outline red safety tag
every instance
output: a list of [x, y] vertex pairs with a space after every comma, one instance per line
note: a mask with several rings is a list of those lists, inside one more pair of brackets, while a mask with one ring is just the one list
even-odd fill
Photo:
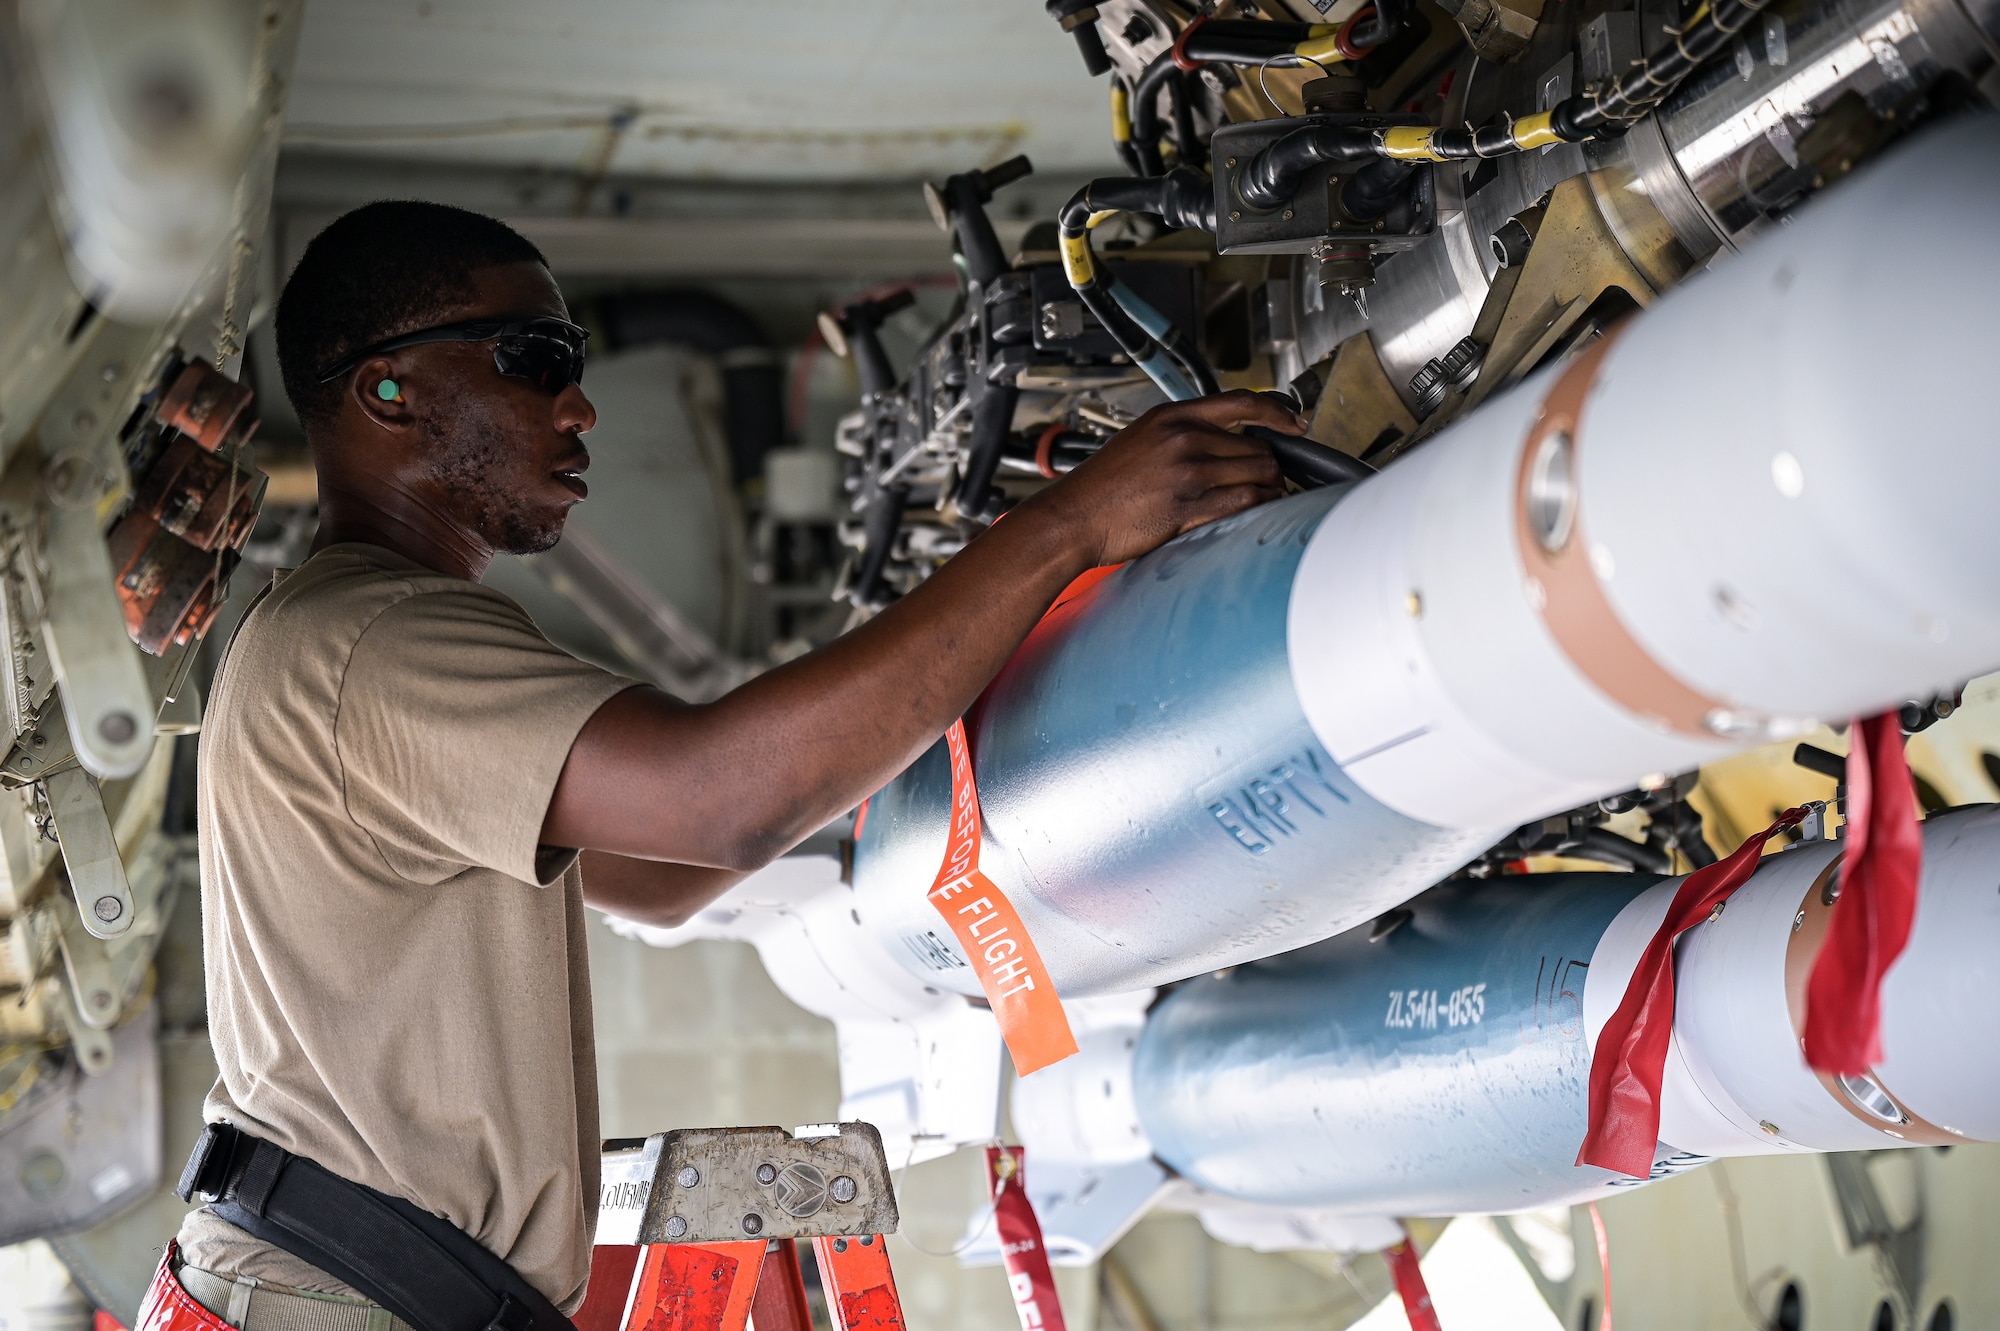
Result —
[[1677, 890], [1663, 922], [1643, 952], [1621, 1002], [1598, 1036], [1590, 1073], [1588, 1129], [1576, 1161], [1640, 1178], [1649, 1176], [1658, 1144], [1661, 1087], [1673, 1021], [1675, 996], [1673, 944], [1681, 933], [1705, 919], [1754, 873], [1766, 841], [1781, 829], [1795, 825], [1806, 815], [1803, 807], [1786, 811], [1768, 828], [1750, 837], [1727, 858], [1690, 874]]
[[1880, 990], [1884, 976], [1907, 944], [1916, 911], [1922, 856], [1922, 838], [1898, 714], [1886, 713], [1853, 723], [1845, 776], [1847, 812], [1839, 895], [1834, 903], [1826, 937], [1808, 979], [1803, 1037], [1804, 1055], [1811, 1068], [1833, 1075], [1864, 1073], [1883, 1059], [1880, 1037]]
[[1078, 1047], [1049, 974], [1012, 903], [980, 869], [981, 819], [963, 721], [954, 721], [946, 734], [952, 785], [950, 831], [944, 861], [928, 897], [944, 918], [973, 967], [1019, 1074], [1025, 1076], [1077, 1052]]
[[989, 1147], [985, 1150], [988, 1187], [1010, 1290], [1024, 1331], [1066, 1331], [1039, 1223], [1025, 1189], [1022, 1171], [1023, 1147]]
[[1420, 1267], [1419, 1256], [1412, 1242], [1407, 1238], [1385, 1251], [1391, 1273], [1412, 1331], [1442, 1331]]

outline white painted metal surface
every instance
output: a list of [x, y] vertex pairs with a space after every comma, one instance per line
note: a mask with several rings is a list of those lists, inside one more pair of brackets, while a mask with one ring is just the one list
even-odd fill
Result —
[[286, 139], [292, 147], [570, 170], [739, 179], [905, 178], [942, 173], [1028, 151], [1041, 168], [1116, 169], [1105, 127], [1106, 84], [1085, 78], [1073, 42], [1035, 6], [976, 0], [856, 0], [836, 5], [783, 0], [749, 9], [731, 0], [615, 0], [583, 6], [516, 0], [324, 0], [308, 8]]
[[[1750, 746], [1950, 688], [2000, 662], [2000, 605], [1990, 577], [2000, 546], [1984, 497], [2000, 490], [2000, 458], [1981, 399], [1930, 388], [1934, 365], [1994, 347], [1986, 294], [2000, 287], [2000, 259], [1985, 234], [2000, 203], [2000, 124], [1985, 116], [1932, 132], [1844, 184], [1728, 265], [1664, 297], [1609, 348], [1576, 427], [1572, 519], [1603, 611], [1588, 622], [1597, 642], [1622, 633], [1684, 692], [1707, 700], [1703, 725], [1676, 730], [1616, 698], [1616, 676], [1582, 667], [1574, 643], [1559, 644], [1542, 611], [1552, 591], [1526, 567], [1517, 481], [1544, 402], [1566, 371], [1553, 366], [1357, 489], [1316, 532], [1296, 577], [1290, 624], [1293, 677], [1308, 718], [1338, 764], [1368, 793], [1404, 815], [1443, 827], [1508, 826]], [[1907, 260], [1887, 267], [1866, 258], [1893, 231]], [[1870, 340], [1867, 365], [1846, 352], [1865, 328], [1894, 330]], [[1906, 200], [1921, 195], [1935, 204], [1909, 217]], [[1908, 477], [1938, 478], [1919, 496]]]

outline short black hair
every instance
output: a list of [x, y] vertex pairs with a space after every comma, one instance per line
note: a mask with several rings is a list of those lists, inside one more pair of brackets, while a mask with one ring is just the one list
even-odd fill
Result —
[[276, 308], [274, 329], [284, 388], [309, 436], [335, 419], [345, 387], [341, 382], [318, 383], [322, 369], [371, 344], [437, 323], [474, 295], [473, 275], [494, 266], [547, 260], [533, 244], [502, 222], [471, 211], [426, 201], [381, 201], [350, 211], [327, 226], [312, 240], [289, 277]]

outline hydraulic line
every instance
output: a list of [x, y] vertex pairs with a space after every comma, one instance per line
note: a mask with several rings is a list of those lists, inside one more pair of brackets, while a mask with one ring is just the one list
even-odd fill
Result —
[[1179, 329], [1097, 263], [1089, 241], [1089, 229], [1117, 211], [1157, 214], [1170, 226], [1214, 229], [1213, 188], [1205, 175], [1191, 169], [1179, 168], [1167, 175], [1141, 179], [1107, 178], [1090, 182], [1067, 202], [1058, 217], [1065, 274], [1086, 308], [1115, 339], [1123, 352], [1173, 400], [1186, 400], [1218, 391], [1216, 379], [1187, 332]]
[[1412, 163], [1491, 158], [1559, 144], [1619, 135], [1668, 97], [1694, 69], [1724, 49], [1771, 0], [1722, 0], [1702, 7], [1667, 48], [1652, 55], [1615, 81], [1587, 87], [1549, 110], [1517, 118], [1510, 116], [1484, 126], [1440, 127], [1403, 126], [1375, 129], [1360, 126], [1317, 124], [1304, 126], [1267, 147], [1243, 172], [1238, 185], [1245, 201], [1257, 208], [1277, 208], [1293, 196], [1300, 178], [1317, 165], [1360, 161], [1372, 157]]

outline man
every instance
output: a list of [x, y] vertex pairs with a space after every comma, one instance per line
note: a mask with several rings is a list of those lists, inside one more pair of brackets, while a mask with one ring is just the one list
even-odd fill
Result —
[[[1243, 392], [1153, 411], [1070, 475], [1023, 504], [911, 595], [834, 644], [759, 677], [717, 702], [695, 707], [575, 660], [549, 645], [515, 603], [478, 583], [496, 554], [547, 550], [586, 491], [584, 435], [597, 419], [580, 386], [582, 340], [538, 251], [499, 222], [434, 204], [381, 202], [344, 216], [314, 239], [288, 282], [275, 317], [281, 372], [316, 459], [322, 508], [313, 555], [264, 594], [239, 628], [211, 693], [200, 766], [201, 865], [210, 1021], [219, 1073], [205, 1116], [451, 1223], [566, 1313], [581, 1303], [589, 1268], [600, 1147], [582, 905], [670, 926], [852, 807], [923, 753], [970, 704], [1070, 579], [1278, 494], [1276, 466], [1266, 448], [1231, 431], [1250, 423], [1296, 431], [1301, 422], [1274, 403]], [[301, 1308], [360, 1328], [368, 1310], [358, 1290], [279, 1244], [252, 1236], [255, 1216], [231, 1202], [190, 1214], [179, 1235], [178, 1283], [211, 1313], [248, 1327], [300, 1324]]]

